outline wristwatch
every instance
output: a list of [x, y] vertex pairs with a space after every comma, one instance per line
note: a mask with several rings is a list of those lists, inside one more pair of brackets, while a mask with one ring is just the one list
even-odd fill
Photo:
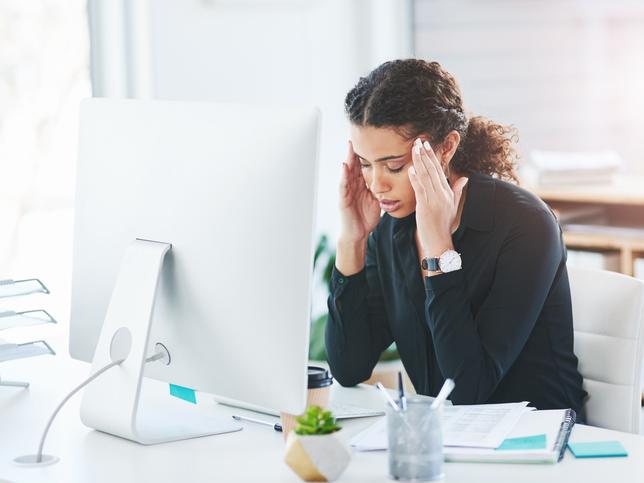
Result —
[[446, 273], [458, 270], [462, 268], [462, 261], [459, 253], [453, 250], [447, 250], [439, 256], [441, 257], [432, 257], [423, 258], [421, 262], [421, 266], [423, 270]]

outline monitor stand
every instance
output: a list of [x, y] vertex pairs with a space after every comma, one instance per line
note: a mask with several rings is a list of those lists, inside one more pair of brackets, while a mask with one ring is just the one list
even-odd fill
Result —
[[81, 420], [89, 427], [143, 444], [154, 444], [238, 431], [242, 428], [231, 420], [210, 416], [197, 411], [174, 409], [158, 409], [156, 403], [153, 407], [141, 405], [141, 389], [156, 293], [164, 258], [172, 246], [167, 243], [136, 239], [126, 250], [112, 294], [92, 364], [92, 373], [119, 359], [126, 358], [119, 366], [111, 368], [86, 387], [81, 406]]

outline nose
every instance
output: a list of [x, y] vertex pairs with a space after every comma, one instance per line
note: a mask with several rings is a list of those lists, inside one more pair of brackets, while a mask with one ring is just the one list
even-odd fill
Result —
[[371, 181], [369, 184], [369, 188], [372, 193], [375, 194], [383, 193], [389, 191], [390, 187], [387, 178], [386, 173], [383, 173], [379, 167], [377, 167], [372, 170], [372, 174]]

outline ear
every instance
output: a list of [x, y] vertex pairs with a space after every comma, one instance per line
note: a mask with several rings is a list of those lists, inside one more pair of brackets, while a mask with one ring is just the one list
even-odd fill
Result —
[[446, 136], [441, 144], [440, 150], [441, 156], [441, 161], [443, 165], [445, 170], [448, 171], [448, 167], [457, 149], [461, 139], [460, 134], [456, 131], [452, 129]]

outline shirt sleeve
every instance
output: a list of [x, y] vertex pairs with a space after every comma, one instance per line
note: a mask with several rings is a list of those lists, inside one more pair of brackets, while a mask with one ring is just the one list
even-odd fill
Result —
[[513, 364], [521, 352], [540, 314], [562, 261], [563, 254], [561, 234], [558, 224], [550, 213], [535, 209], [532, 214], [517, 222], [506, 238], [498, 256], [495, 273], [490, 292], [477, 313], [473, 316], [468, 298], [463, 270], [425, 278], [426, 297], [425, 304], [426, 320], [432, 333], [437, 360], [443, 376], [453, 378], [456, 384], [451, 399], [454, 404], [470, 404], [485, 403]]
[[378, 273], [375, 254], [375, 242], [372, 234], [368, 239], [365, 267], [361, 272], [348, 277], [343, 275], [334, 267], [331, 279], [331, 291], [328, 301], [329, 316], [327, 321], [325, 338], [327, 357], [332, 374], [342, 386], [353, 386], [368, 379], [381, 354], [393, 341], [386, 314]]

